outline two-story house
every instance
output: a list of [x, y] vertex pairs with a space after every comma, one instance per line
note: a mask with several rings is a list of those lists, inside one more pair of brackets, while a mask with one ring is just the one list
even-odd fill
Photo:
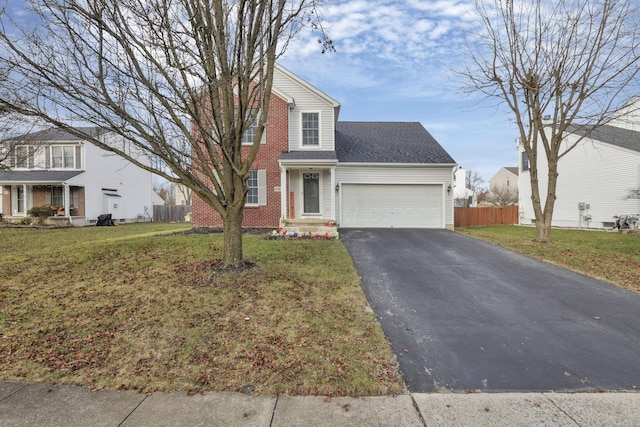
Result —
[[[31, 207], [48, 206], [52, 207], [52, 215], [48, 222], [88, 225], [96, 222], [99, 215], [111, 214], [114, 221], [122, 223], [150, 220], [152, 212], [152, 174], [112, 153], [104, 150], [65, 131], [51, 129], [30, 134], [20, 140], [6, 160], [4, 166], [9, 169], [0, 171], [0, 209], [4, 220], [16, 222], [27, 216]], [[98, 128], [85, 128], [85, 133], [102, 138], [114, 138], [115, 136]]]
[[[338, 120], [341, 104], [281, 66], [276, 66], [274, 88], [262, 143], [251, 172], [243, 225], [247, 227], [274, 227], [283, 226], [293, 232], [326, 231], [329, 223], [344, 227], [453, 228], [453, 169], [457, 164], [419, 122], [342, 122]], [[194, 196], [192, 221], [194, 227], [217, 227], [223, 225], [220, 216], [200, 199]]]
[[[575, 126], [564, 136], [563, 149], [573, 145], [581, 135], [588, 134], [579, 144], [558, 161], [558, 176], [552, 226], [559, 227], [592, 228], [599, 229], [612, 227], [615, 221], [614, 216], [627, 215], [637, 219], [640, 214], [640, 199], [632, 196], [634, 190], [640, 189], [640, 97], [633, 97], [619, 113], [617, 118], [605, 125], [592, 130], [589, 126]], [[520, 222], [524, 225], [535, 224], [535, 216], [531, 199], [530, 166], [528, 156], [521, 145], [519, 155]], [[546, 195], [548, 179], [546, 158], [541, 148], [538, 157], [539, 187], [543, 200]]]

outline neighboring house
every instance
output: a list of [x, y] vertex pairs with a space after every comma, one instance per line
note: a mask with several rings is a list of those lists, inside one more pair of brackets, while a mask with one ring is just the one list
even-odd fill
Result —
[[[71, 223], [75, 225], [86, 225], [95, 223], [100, 214], [111, 214], [114, 221], [122, 223], [150, 220], [152, 211], [152, 175], [111, 152], [103, 150], [88, 142], [61, 130], [52, 129], [30, 134], [23, 138], [4, 164], [11, 170], [0, 171], [0, 185], [2, 192], [0, 207], [5, 220], [15, 222], [20, 221], [32, 207], [47, 206], [52, 207], [52, 215], [48, 223]], [[104, 138], [114, 138], [115, 136], [98, 128], [85, 128], [84, 132]]]
[[489, 180], [489, 193], [487, 197], [487, 201], [492, 204], [498, 206], [504, 206], [517, 205], [519, 200], [518, 191], [518, 186], [519, 168], [517, 167], [502, 167], [494, 177]]
[[[596, 129], [567, 155], [560, 159], [558, 169], [559, 173], [552, 225], [557, 227], [608, 228], [613, 226], [613, 215], [638, 215], [640, 211], [640, 200], [627, 198], [631, 191], [640, 187], [640, 118], [637, 114], [611, 121], [608, 125]], [[535, 219], [531, 199], [529, 163], [525, 151], [520, 147], [520, 178], [519, 183], [521, 224], [535, 224]], [[542, 155], [539, 156], [540, 188], [542, 200], [546, 197], [547, 173], [547, 165]], [[584, 132], [584, 128], [574, 128], [574, 133], [567, 135], [565, 143], [570, 144], [576, 140], [578, 132]], [[640, 102], [640, 98], [635, 98], [630, 105]]]
[[191, 205], [191, 190], [187, 187], [181, 184], [173, 184], [173, 189], [175, 197], [175, 205]]
[[[331, 222], [342, 227], [382, 227], [453, 228], [453, 169], [456, 163], [420, 123], [398, 122], [338, 122], [340, 107], [338, 102], [282, 67], [277, 65], [274, 80], [274, 86], [264, 138], [251, 172], [243, 226], [248, 227], [276, 227], [283, 225], [291, 231], [328, 231], [326, 225]], [[193, 227], [222, 226], [221, 216], [200, 199], [193, 196]]]
[[453, 191], [454, 197], [454, 207], [477, 207], [477, 201], [476, 196], [473, 190], [467, 187], [466, 176], [466, 170], [460, 167], [454, 172], [454, 187]]

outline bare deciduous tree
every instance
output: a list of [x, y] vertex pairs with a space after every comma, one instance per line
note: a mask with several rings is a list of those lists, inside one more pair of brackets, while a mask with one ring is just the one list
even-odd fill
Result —
[[473, 191], [473, 193], [477, 195], [482, 189], [481, 187], [485, 182], [478, 172], [470, 170], [465, 170], [465, 187]]
[[[241, 229], [249, 171], [258, 151], [268, 112], [275, 64], [290, 39], [305, 26], [320, 28], [316, 7], [321, 0], [24, 0], [20, 13], [12, 14], [17, 2], [12, 1], [0, 9], [0, 66], [10, 70], [0, 102], [21, 114], [33, 116], [115, 153], [171, 182], [181, 182], [220, 214], [224, 223], [224, 245], [223, 264], [238, 267], [243, 261]], [[73, 123], [91, 124], [116, 132], [127, 144], [113, 144], [81, 133]], [[251, 126], [255, 129], [253, 143], [242, 145], [242, 136]], [[134, 152], [142, 152], [152, 159], [151, 166], [140, 160]], [[321, 47], [332, 49], [331, 42], [321, 34]]]
[[486, 201], [496, 206], [513, 206], [518, 204], [518, 191], [510, 187], [502, 185], [492, 186], [487, 196]]
[[[529, 159], [533, 209], [535, 213], [538, 241], [549, 242], [558, 175], [558, 161], [597, 128], [611, 120], [630, 96], [626, 91], [632, 87], [637, 90], [636, 81], [640, 63], [639, 9], [636, 0], [562, 0], [555, 2], [540, 0], [494, 0], [488, 3], [478, 0], [475, 5], [481, 20], [481, 29], [470, 45], [470, 63], [461, 74], [466, 81], [465, 88], [470, 91], [479, 92], [508, 106], [517, 126], [521, 143]], [[548, 174], [546, 189], [539, 184], [541, 174]], [[577, 130], [577, 137], [568, 143], [566, 137], [569, 132]], [[545, 163], [549, 165], [546, 170], [538, 166]], [[539, 162], [541, 155], [546, 162]]]
[[[16, 167], [16, 162], [20, 162], [20, 151], [19, 147], [25, 144], [25, 136], [33, 129], [34, 125], [25, 118], [17, 114], [13, 113], [8, 109], [0, 105], [0, 170], [8, 170]], [[36, 141], [29, 141], [30, 149], [34, 151], [39, 148]]]

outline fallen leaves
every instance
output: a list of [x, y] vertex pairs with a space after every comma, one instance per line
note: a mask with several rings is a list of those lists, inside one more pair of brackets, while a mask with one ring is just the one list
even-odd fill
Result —
[[[404, 389], [393, 355], [371, 311], [361, 310], [367, 304], [345, 250], [339, 241], [267, 241], [249, 235], [250, 256], [260, 265], [231, 273], [217, 269], [214, 251], [222, 245], [221, 236], [203, 235], [133, 238], [95, 246], [90, 238], [73, 238], [84, 243], [74, 253], [74, 243], [65, 244], [63, 233], [56, 238], [66, 251], [51, 263], [48, 257], [34, 258], [23, 256], [25, 262], [12, 264], [0, 272], [0, 307], [6, 327], [0, 340], [0, 378], [87, 385], [93, 389], [112, 388], [137, 390], [144, 393], [157, 390], [182, 391], [193, 394], [208, 390], [242, 391], [247, 384], [255, 387], [251, 394], [291, 394], [327, 396], [393, 394]], [[48, 239], [45, 233], [30, 237], [30, 245], [40, 245], [38, 238]], [[119, 227], [119, 234], [144, 227]], [[301, 254], [314, 263], [298, 264]], [[10, 255], [16, 259], [22, 256], [16, 250]]]

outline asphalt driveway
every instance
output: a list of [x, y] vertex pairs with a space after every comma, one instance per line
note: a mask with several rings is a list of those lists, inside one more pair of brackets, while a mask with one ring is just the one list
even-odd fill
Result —
[[362, 279], [362, 287], [398, 358], [400, 367], [411, 393], [441, 390], [524, 391], [613, 390], [634, 390], [640, 387], [640, 296], [615, 287], [451, 231], [442, 230], [370, 229], [364, 230], [340, 229], [340, 237], [347, 248]]

